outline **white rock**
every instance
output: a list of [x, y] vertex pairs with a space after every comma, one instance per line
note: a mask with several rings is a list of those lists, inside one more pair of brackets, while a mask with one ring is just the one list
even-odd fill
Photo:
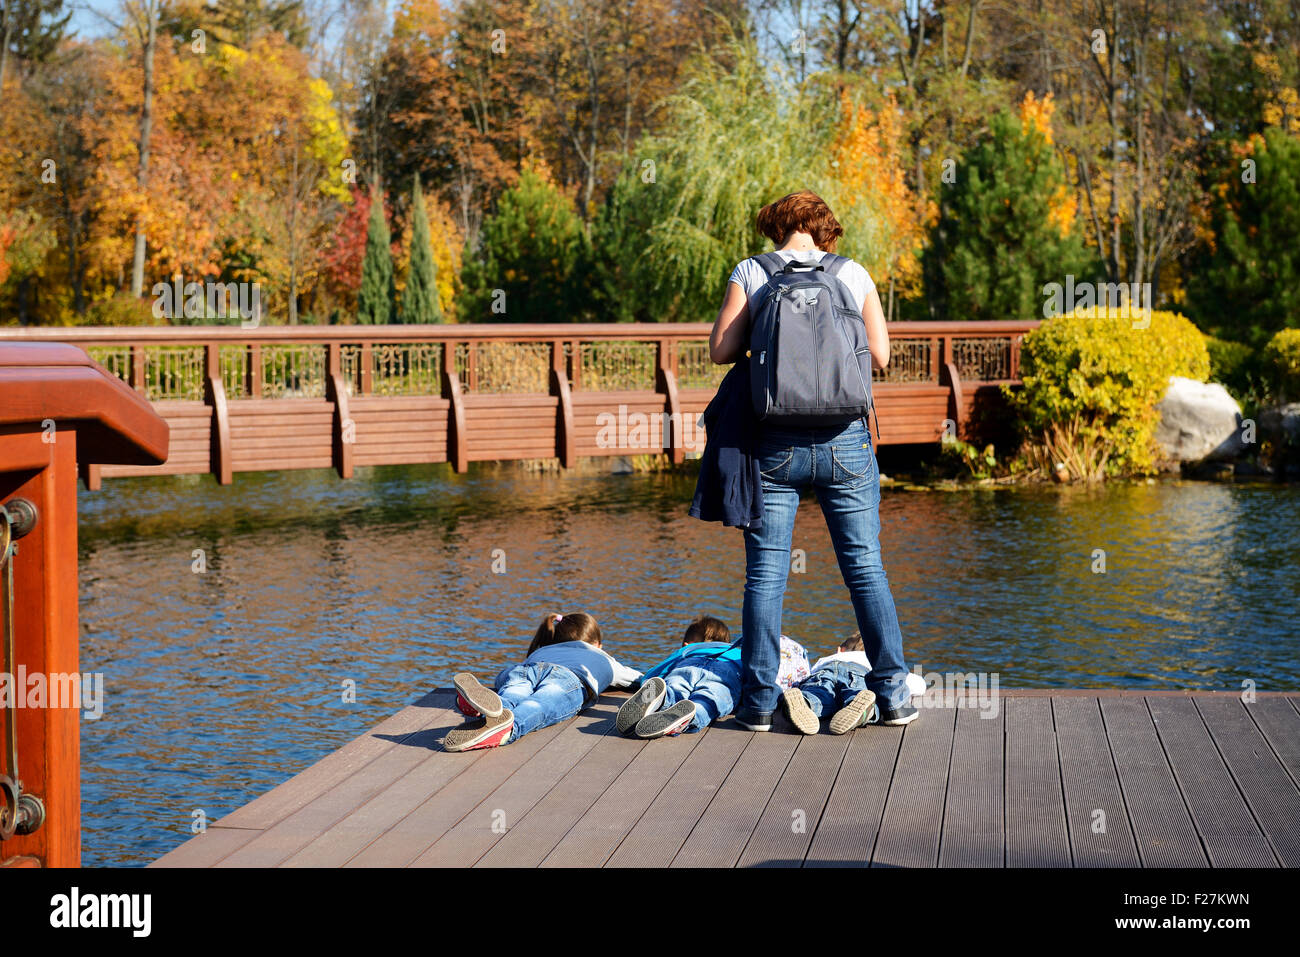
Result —
[[1207, 383], [1176, 376], [1172, 378], [1165, 396], [1157, 407], [1161, 417], [1155, 435], [1157, 443], [1169, 458], [1182, 462], [1233, 459], [1247, 450], [1242, 438], [1240, 406], [1220, 383]]

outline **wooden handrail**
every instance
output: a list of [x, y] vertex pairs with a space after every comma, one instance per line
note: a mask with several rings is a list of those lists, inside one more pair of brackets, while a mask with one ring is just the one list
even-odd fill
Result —
[[[238, 326], [29, 327], [0, 327], [0, 341], [52, 341], [107, 345], [128, 343], [175, 344], [269, 342], [315, 343], [476, 341], [550, 342], [559, 337], [569, 341], [650, 340], [707, 339], [712, 327], [709, 323], [591, 323], [583, 324], [485, 324], [265, 326], [247, 330]], [[892, 322], [888, 327], [891, 338], [928, 337], [934, 335], [962, 338], [993, 337], [1022, 334], [1037, 328], [1038, 321], [997, 321], [946, 321]]]
[[[169, 427], [140, 393], [90, 360], [82, 349], [68, 344], [0, 341], [0, 503], [34, 517], [11, 561], [13, 580], [13, 621], [13, 660], [5, 660], [0, 670], [46, 676], [44, 707], [0, 708], [0, 722], [7, 736], [11, 720], [18, 744], [0, 774], [21, 778], [26, 817], [13, 835], [0, 841], [0, 866], [76, 867], [80, 862], [80, 710], [94, 706], [80, 697], [88, 686], [103, 690], [102, 676], [80, 676], [77, 571], [77, 465], [89, 476], [103, 463], [143, 465], [164, 463], [169, 451]], [[43, 808], [43, 817], [32, 827], [34, 807]], [[0, 608], [0, 622], [9, 612]]]

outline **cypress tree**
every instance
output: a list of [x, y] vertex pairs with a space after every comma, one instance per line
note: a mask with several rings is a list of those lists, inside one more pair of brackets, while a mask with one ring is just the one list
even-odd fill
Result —
[[374, 188], [371, 195], [371, 209], [358, 298], [357, 322], [361, 324], [388, 324], [393, 321], [395, 310], [395, 286], [391, 247], [391, 235], [384, 215], [382, 191]]
[[403, 298], [401, 323], [433, 323], [441, 321], [436, 282], [436, 272], [431, 245], [429, 223], [418, 172], [414, 178], [413, 197], [413, 220], [409, 272]]

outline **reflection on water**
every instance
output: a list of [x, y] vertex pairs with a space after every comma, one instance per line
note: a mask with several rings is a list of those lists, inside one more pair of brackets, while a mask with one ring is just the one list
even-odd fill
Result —
[[[238, 476], [234, 487], [218, 488], [209, 477], [114, 481], [80, 499], [82, 670], [105, 674], [104, 716], [82, 724], [84, 860], [87, 864], [147, 863], [189, 837], [195, 808], [212, 821], [325, 756], [461, 669], [489, 675], [521, 655], [537, 621], [546, 612], [583, 610], [599, 619], [609, 651], [635, 665], [648, 665], [670, 650], [691, 616], [709, 611], [739, 629], [744, 550], [740, 533], [685, 516], [694, 478], [684, 475], [539, 475], [488, 466], [459, 477], [444, 466], [371, 469], [344, 483], [327, 471]], [[1261, 690], [1300, 688], [1299, 488], [1166, 482], [1101, 488], [992, 489], [925, 493], [885, 492], [881, 507], [885, 561], [902, 623], [908, 664], [929, 671], [998, 672], [1002, 687], [1225, 688], [1251, 678]], [[793, 544], [807, 553], [807, 571], [790, 578], [783, 629], [820, 654], [855, 627], [827, 533], [814, 501], [804, 501]], [[497, 549], [504, 551], [505, 574], [492, 573]], [[346, 682], [355, 682], [355, 702], [344, 702]], [[200, 548], [207, 571], [193, 571]]]

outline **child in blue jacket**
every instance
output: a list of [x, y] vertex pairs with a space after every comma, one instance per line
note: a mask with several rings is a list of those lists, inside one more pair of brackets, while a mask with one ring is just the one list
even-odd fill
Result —
[[[621, 733], [647, 739], [701, 730], [722, 716], [731, 713], [741, 689], [740, 660], [740, 641], [732, 641], [728, 627], [717, 618], [702, 616], [691, 623], [683, 634], [682, 647], [643, 675], [641, 687], [624, 703], [616, 719], [616, 728]], [[782, 635], [782, 663], [777, 682], [787, 687], [808, 674], [806, 652], [800, 644]]]

